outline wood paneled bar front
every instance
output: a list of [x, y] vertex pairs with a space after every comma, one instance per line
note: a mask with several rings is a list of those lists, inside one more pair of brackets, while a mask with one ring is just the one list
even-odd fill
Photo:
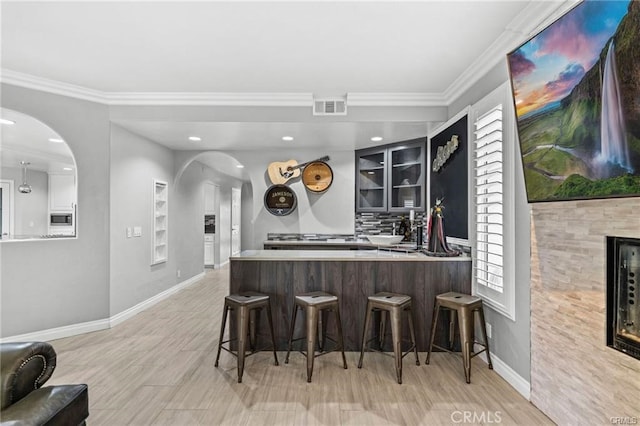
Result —
[[[325, 291], [339, 296], [346, 351], [360, 351], [360, 346], [368, 296], [383, 291], [406, 294], [412, 297], [412, 304], [418, 351], [427, 352], [435, 295], [451, 291], [471, 294], [471, 257], [429, 257], [421, 253], [400, 253], [378, 250], [339, 251], [335, 250], [250, 250], [230, 258], [230, 294], [245, 291], [257, 291], [271, 296], [275, 334], [278, 350], [286, 350], [290, 320], [296, 294], [313, 291]], [[446, 317], [442, 315], [437, 334], [439, 344], [444, 346], [444, 331], [448, 324]], [[296, 336], [303, 335], [304, 327], [303, 321], [296, 321]], [[329, 316], [328, 331], [333, 330], [333, 316]], [[403, 332], [404, 339], [410, 336], [405, 322]], [[235, 327], [231, 326], [231, 336], [235, 335]]]

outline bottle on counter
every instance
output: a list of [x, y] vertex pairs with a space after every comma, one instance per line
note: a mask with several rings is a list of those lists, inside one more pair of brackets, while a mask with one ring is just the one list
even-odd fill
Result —
[[404, 237], [402, 241], [410, 241], [410, 229], [404, 216], [401, 216], [401, 219], [398, 230], [398, 235], [403, 235]]

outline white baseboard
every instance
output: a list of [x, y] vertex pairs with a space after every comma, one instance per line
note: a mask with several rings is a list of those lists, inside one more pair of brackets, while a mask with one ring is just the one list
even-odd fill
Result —
[[[526, 399], [530, 402], [531, 388], [530, 383], [522, 377], [507, 364], [491, 352], [491, 358], [494, 371], [498, 374]], [[478, 358], [482, 359], [487, 364], [486, 352], [478, 354]], [[482, 349], [482, 347], [474, 348], [474, 350], [478, 351]]]
[[20, 335], [12, 336], [0, 339], [0, 343], [13, 342], [46, 341], [54, 340], [77, 335], [106, 329], [110, 329], [109, 318], [81, 323], [69, 325], [50, 329], [33, 332]]
[[132, 307], [109, 318], [75, 324], [44, 330], [3, 338], [0, 339], [0, 343], [11, 342], [43, 341], [47, 341], [59, 339], [101, 330], [108, 329], [119, 324], [163, 300], [193, 284], [203, 278], [206, 273], [202, 272]]

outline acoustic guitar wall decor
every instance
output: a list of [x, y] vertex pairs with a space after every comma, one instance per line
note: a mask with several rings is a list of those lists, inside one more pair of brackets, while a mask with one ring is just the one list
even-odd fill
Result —
[[311, 161], [300, 164], [298, 164], [296, 160], [291, 160], [284, 162], [274, 162], [268, 165], [268, 175], [273, 185], [279, 185], [284, 184], [291, 179], [299, 177], [301, 173], [300, 169], [314, 162], [320, 162], [329, 161], [329, 156], [324, 156], [324, 157]]

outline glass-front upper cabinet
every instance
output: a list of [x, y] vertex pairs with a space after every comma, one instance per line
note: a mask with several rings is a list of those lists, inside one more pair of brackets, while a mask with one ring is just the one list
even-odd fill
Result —
[[424, 167], [425, 143], [422, 139], [420, 142], [389, 148], [390, 170], [389, 174], [390, 184], [390, 188], [389, 211], [404, 211], [413, 209], [420, 210], [424, 210], [424, 188], [425, 174]]
[[387, 153], [386, 149], [375, 148], [356, 151], [356, 158], [357, 163], [356, 172], [356, 201], [357, 211], [387, 211], [387, 189], [386, 191], [387, 174], [386, 159]]
[[425, 207], [425, 160], [426, 138], [421, 138], [404, 142], [356, 151], [356, 212], [406, 212], [410, 210], [423, 211]]

